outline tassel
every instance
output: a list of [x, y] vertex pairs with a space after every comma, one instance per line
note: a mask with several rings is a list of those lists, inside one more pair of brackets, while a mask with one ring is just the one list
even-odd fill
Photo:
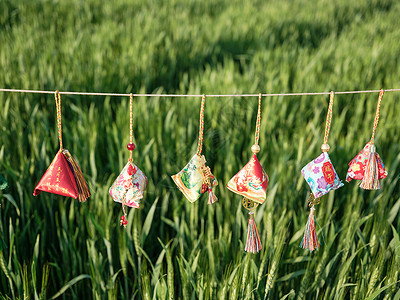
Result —
[[251, 252], [255, 254], [256, 253], [262, 250], [262, 246], [260, 240], [256, 225], [254, 218], [254, 214], [252, 210], [249, 213], [249, 218], [247, 234], [247, 238], [246, 245], [244, 250], [247, 252]]
[[318, 239], [316, 232], [315, 225], [315, 217], [314, 215], [315, 209], [313, 205], [310, 209], [310, 212], [309, 217], [307, 222], [304, 236], [302, 241], [300, 245], [301, 248], [306, 249], [310, 251], [315, 251], [313, 250], [318, 249], [320, 245]]
[[218, 199], [214, 193], [213, 192], [211, 186], [209, 186], [208, 189], [209, 195], [208, 199], [208, 203], [207, 204], [209, 205], [215, 203], [217, 200], [218, 202]]
[[370, 155], [369, 159], [366, 164], [365, 169], [364, 177], [360, 183], [360, 187], [364, 189], [372, 190], [376, 190], [381, 188], [379, 180], [379, 172], [378, 163], [376, 157], [375, 146], [371, 143], [370, 150]]
[[82, 173], [81, 169], [76, 161], [69, 152], [68, 150], [64, 149], [62, 152], [66, 158], [70, 165], [72, 171], [76, 180], [77, 187], [78, 191], [78, 198], [79, 202], [85, 202], [87, 198], [91, 197], [90, 196], [90, 192]]

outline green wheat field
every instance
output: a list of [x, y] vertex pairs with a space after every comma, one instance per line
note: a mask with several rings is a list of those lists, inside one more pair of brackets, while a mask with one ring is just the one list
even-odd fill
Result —
[[[183, 168], [196, 151], [201, 98], [138, 97], [134, 99], [134, 162], [147, 176], [149, 180], [141, 210], [129, 209], [127, 229], [120, 227], [121, 206], [112, 200], [107, 190], [130, 157], [125, 145], [129, 142], [129, 97], [72, 96], [62, 95], [63, 131], [64, 146], [78, 161], [92, 192], [86, 203], [47, 193], [34, 197], [33, 190], [58, 150], [58, 141], [54, 95], [0, 92], [0, 173], [8, 180], [9, 188], [0, 193], [0, 297], [4, 299], [377, 299], [400, 299], [400, 187], [400, 92], [385, 92], [375, 143], [389, 174], [378, 191], [361, 190], [354, 181], [323, 197], [316, 209], [317, 232], [321, 243], [320, 249], [311, 253], [299, 248], [309, 212], [307, 200], [309, 189], [299, 170], [320, 154], [329, 96], [263, 97], [259, 159], [270, 178], [266, 203], [258, 207], [255, 216], [263, 248], [259, 254], [244, 253], [248, 215], [241, 204], [241, 197], [227, 190], [226, 183], [250, 159], [257, 113], [258, 97], [207, 98], [205, 108], [204, 153], [219, 183], [215, 191], [220, 201], [208, 206], [206, 194], [193, 204], [188, 202], [169, 177]], [[1, 0], [0, 5], [0, 88], [16, 88], [69, 91], [137, 93], [224, 94], [335, 91], [400, 88], [400, 3], [394, 0], [338, 1], [295, 0], [269, 1], [209, 0], [127, 1], [72, 0], [64, 1], [36, 0]], [[331, 159], [340, 177], [344, 182], [349, 162], [370, 139], [379, 94], [336, 95], [329, 141]]]

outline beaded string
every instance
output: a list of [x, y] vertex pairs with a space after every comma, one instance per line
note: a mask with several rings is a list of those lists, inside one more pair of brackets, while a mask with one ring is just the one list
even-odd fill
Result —
[[379, 121], [380, 111], [381, 102], [383, 97], [384, 91], [385, 90], [381, 89], [379, 95], [377, 107], [376, 113], [374, 121], [373, 131], [372, 136], [370, 142], [370, 144], [374, 144], [374, 138], [376, 129]]
[[328, 138], [330, 130], [331, 124], [332, 114], [332, 110], [334, 98], [334, 93], [332, 90], [330, 93], [330, 100], [327, 115], [326, 123], [324, 140], [324, 144], [327, 144], [328, 142]]
[[262, 95], [263, 94], [259, 93], [258, 109], [257, 116], [256, 124], [255, 139], [255, 145], [258, 145], [259, 139], [260, 126], [261, 116], [261, 99]]
[[62, 138], [62, 134], [61, 115], [61, 100], [59, 91], [57, 90], [55, 93], [56, 110], [57, 114], [57, 119], [58, 133], [60, 146], [60, 150], [64, 149], [63, 148]]
[[[130, 144], [133, 144], [133, 95], [131, 92], [130, 97]], [[133, 160], [132, 156], [133, 150], [129, 150], [130, 151], [130, 155], [129, 160], [131, 163]]]
[[197, 155], [201, 155], [203, 143], [203, 139], [204, 123], [204, 112], [205, 98], [205, 94], [203, 94], [202, 97], [201, 107], [200, 114], [199, 134], [198, 146], [197, 151]]

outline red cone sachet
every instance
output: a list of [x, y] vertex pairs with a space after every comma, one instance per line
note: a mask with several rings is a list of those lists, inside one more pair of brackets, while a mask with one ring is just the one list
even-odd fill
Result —
[[33, 195], [36, 196], [41, 192], [47, 192], [77, 199], [81, 202], [85, 202], [90, 196], [90, 192], [79, 165], [69, 152], [68, 150], [63, 149], [62, 138], [61, 115], [61, 100], [59, 92], [56, 91], [55, 95], [57, 114], [58, 129], [60, 149], [45, 173], [35, 188]]
[[383, 98], [384, 90], [381, 90], [379, 95], [375, 118], [374, 120], [373, 131], [371, 139], [353, 160], [351, 160], [349, 164], [349, 168], [347, 172], [346, 181], [350, 182], [352, 179], [361, 180], [360, 184], [359, 186], [364, 189], [371, 190], [376, 190], [381, 188], [379, 180], [387, 177], [387, 172], [381, 159], [379, 155], [376, 151], [376, 148], [374, 144], [375, 137], [375, 133], [379, 120], [380, 109], [382, 98]]
[[268, 184], [268, 177], [261, 165], [256, 155], [260, 150], [260, 146], [258, 145], [259, 137], [261, 113], [261, 94], [259, 94], [258, 103], [258, 110], [256, 124], [255, 139], [255, 143], [251, 148], [253, 155], [249, 162], [234, 176], [228, 181], [227, 188], [231, 191], [244, 197], [242, 201], [243, 207], [249, 211], [249, 218], [247, 232], [247, 238], [244, 251], [252, 253], [257, 253], [262, 250], [262, 246], [254, 218], [254, 211], [259, 204], [263, 204], [266, 199], [266, 192]]
[[46, 192], [74, 198], [75, 199], [79, 199], [80, 202], [84, 202], [90, 195], [90, 193], [79, 166], [69, 153], [68, 150], [63, 149], [58, 152], [47, 170], [35, 188], [33, 195], [36, 196], [41, 192]]
[[[373, 144], [367, 143], [363, 149], [359, 153], [349, 164], [349, 168], [347, 172], [346, 181], [349, 182], [353, 179], [361, 180], [360, 187], [364, 189], [380, 189], [380, 184], [379, 180], [387, 177], [387, 172], [382, 161]], [[368, 177], [372, 180], [367, 180]]]
[[238, 194], [259, 204], [264, 204], [266, 197], [266, 192], [268, 184], [268, 177], [266, 173], [259, 162], [257, 157], [255, 152], [252, 157], [248, 163], [233, 177], [228, 181], [227, 188], [233, 192]]
[[[246, 252], [256, 253], [262, 250], [262, 246], [254, 218], [254, 211], [257, 206], [264, 203], [266, 199], [266, 192], [268, 184], [268, 177], [257, 158], [256, 154], [255, 152], [250, 160], [236, 175], [229, 180], [227, 187], [231, 191], [244, 197], [241, 204], [249, 211], [249, 219], [247, 233], [247, 239], [245, 247]], [[252, 149], [260, 149], [253, 146]]]

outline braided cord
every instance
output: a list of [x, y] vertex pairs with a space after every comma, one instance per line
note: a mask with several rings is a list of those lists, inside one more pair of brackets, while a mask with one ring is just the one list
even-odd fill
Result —
[[381, 89], [379, 95], [378, 101], [375, 118], [374, 121], [373, 131], [372, 136], [370, 142], [372, 144], [374, 144], [375, 132], [379, 121], [380, 111], [381, 102], [383, 97], [384, 91], [385, 90]]
[[201, 107], [200, 111], [200, 115], [199, 134], [199, 138], [198, 142], [197, 155], [201, 155], [203, 144], [203, 140], [204, 122], [204, 112], [205, 98], [205, 94], [203, 94], [202, 97]]
[[[133, 95], [131, 92], [130, 97], [130, 144], [134, 143], [133, 142]], [[130, 154], [129, 161], [132, 162], [133, 160], [132, 153], [133, 155], [133, 150], [130, 150]]]
[[332, 115], [332, 111], [334, 99], [334, 93], [332, 90], [330, 93], [330, 100], [327, 115], [325, 130], [324, 143], [325, 144], [329, 143], [328, 142], [328, 139], [330, 131]]
[[62, 136], [62, 132], [61, 113], [61, 100], [59, 91], [57, 90], [55, 93], [56, 110], [57, 114], [57, 123], [59, 140], [60, 146], [60, 150], [63, 150]]
[[259, 139], [260, 128], [261, 116], [261, 99], [262, 95], [263, 94], [259, 93], [258, 104], [258, 108], [256, 124], [255, 137], [255, 145], [258, 145]]

